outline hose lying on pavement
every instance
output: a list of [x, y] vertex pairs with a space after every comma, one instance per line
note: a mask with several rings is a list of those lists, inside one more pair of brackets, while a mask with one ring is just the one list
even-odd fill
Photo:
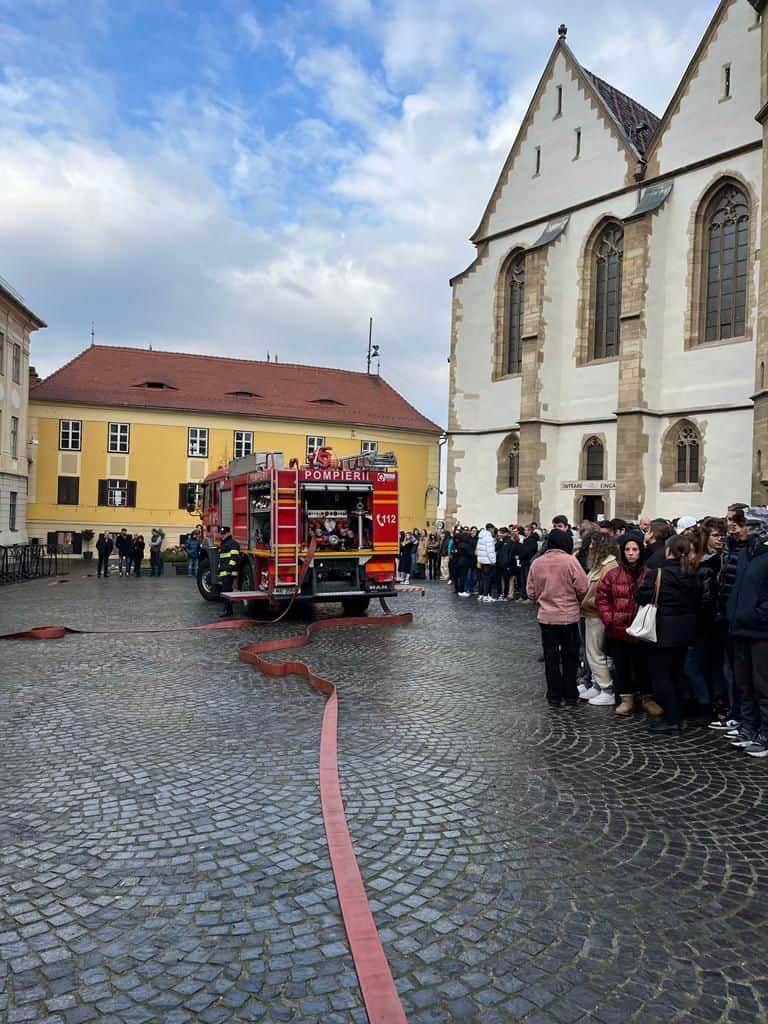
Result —
[[[322, 813], [328, 848], [343, 920], [364, 1003], [370, 1024], [405, 1024], [406, 1018], [370, 908], [352, 842], [344, 810], [338, 770], [338, 702], [336, 686], [314, 672], [301, 660], [269, 661], [263, 655], [306, 647], [316, 631], [354, 626], [403, 625], [413, 622], [412, 613], [393, 614], [382, 597], [381, 602], [383, 614], [320, 620], [308, 624], [303, 635], [244, 644], [239, 650], [239, 659], [271, 677], [300, 676], [319, 692], [327, 696], [321, 728], [319, 776]], [[62, 638], [69, 634], [106, 635], [174, 632], [248, 628], [271, 624], [247, 619], [226, 619], [221, 621], [193, 626], [105, 630], [83, 630], [62, 626], [41, 626], [0, 636], [0, 640], [49, 640]]]

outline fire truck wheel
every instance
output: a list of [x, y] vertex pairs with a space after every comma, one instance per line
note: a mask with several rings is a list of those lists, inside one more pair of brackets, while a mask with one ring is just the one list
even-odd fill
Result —
[[342, 600], [342, 604], [344, 615], [352, 617], [363, 615], [368, 609], [370, 598], [366, 597], [357, 597], [353, 598], [347, 598]]
[[211, 602], [219, 600], [219, 591], [218, 587], [214, 585], [211, 579], [210, 565], [207, 559], [201, 559], [198, 566], [197, 579], [197, 584], [199, 592], [204, 599]]

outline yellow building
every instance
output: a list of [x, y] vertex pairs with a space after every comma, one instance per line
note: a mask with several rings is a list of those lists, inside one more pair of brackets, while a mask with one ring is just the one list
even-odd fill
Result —
[[400, 522], [403, 529], [433, 524], [437, 515], [440, 427], [423, 416], [379, 376], [342, 370], [108, 346], [92, 346], [30, 390], [30, 436], [39, 442], [29, 484], [28, 527], [30, 535], [44, 539], [54, 533], [72, 532], [76, 551], [82, 529], [139, 532], [148, 537], [152, 527], [163, 527], [169, 544], [176, 543], [198, 520], [187, 512], [188, 496], [210, 471], [252, 451], [278, 451], [304, 462], [310, 449], [328, 444], [339, 457], [374, 450], [395, 452], [400, 472]]

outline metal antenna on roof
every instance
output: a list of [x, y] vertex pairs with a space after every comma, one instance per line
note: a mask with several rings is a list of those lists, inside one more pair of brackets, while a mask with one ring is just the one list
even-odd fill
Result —
[[369, 319], [368, 349], [367, 354], [367, 373], [370, 374], [371, 370], [371, 362], [373, 357], [372, 346], [372, 327], [373, 319], [371, 315]]
[[266, 361], [269, 362], [271, 361], [269, 351], [267, 351], [266, 356]]
[[279, 354], [275, 353], [274, 360], [275, 363], [278, 363], [278, 355]]
[[93, 320], [92, 319], [91, 325], [91, 329], [90, 333], [91, 339], [91, 346], [94, 346], [95, 342], [95, 325]]

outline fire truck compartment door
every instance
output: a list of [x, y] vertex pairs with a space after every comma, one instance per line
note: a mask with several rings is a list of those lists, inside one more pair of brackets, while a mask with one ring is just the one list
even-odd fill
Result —
[[327, 483], [302, 483], [302, 489], [306, 491], [318, 491], [323, 492], [330, 491], [353, 492], [366, 492], [370, 493], [373, 489], [373, 485], [363, 483], [359, 484], [355, 483], [350, 484], [333, 482]]
[[221, 492], [221, 517], [219, 525], [232, 527], [232, 511], [233, 507], [232, 500], [232, 490], [226, 490]]

